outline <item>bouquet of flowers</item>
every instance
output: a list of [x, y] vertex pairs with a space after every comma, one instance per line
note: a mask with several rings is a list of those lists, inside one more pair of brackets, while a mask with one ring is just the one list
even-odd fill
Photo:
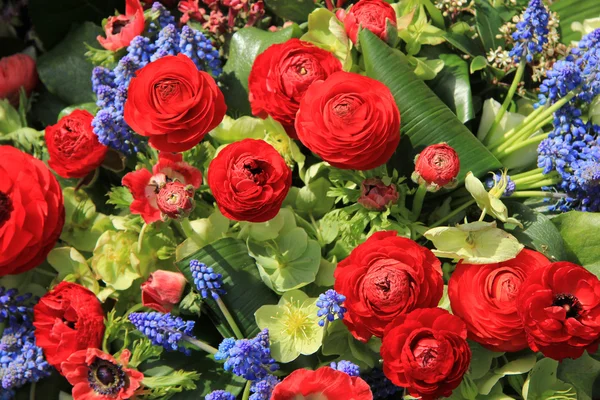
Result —
[[0, 399], [122, 400], [129, 399], [282, 400], [489, 399], [600, 399], [600, 113], [600, 3], [596, 0], [180, 0], [90, 0], [75, 7], [69, 0], [1, 0], [0, 125]]

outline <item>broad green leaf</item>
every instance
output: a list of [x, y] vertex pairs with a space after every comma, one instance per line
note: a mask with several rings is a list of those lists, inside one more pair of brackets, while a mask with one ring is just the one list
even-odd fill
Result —
[[499, 380], [506, 376], [523, 374], [529, 372], [534, 366], [536, 362], [536, 355], [532, 353], [527, 353], [521, 357], [505, 364], [502, 367], [491, 370], [487, 374], [476, 381], [480, 394], [485, 395], [490, 394], [494, 387], [495, 387]]
[[560, 233], [556, 227], [548, 217], [520, 203], [511, 201], [506, 202], [510, 216], [511, 214], [523, 224], [523, 228], [517, 227], [509, 232], [527, 247], [535, 249], [546, 256], [552, 261], [559, 261], [566, 260], [567, 256], [564, 247], [564, 243]]
[[93, 66], [84, 55], [86, 51], [85, 43], [92, 44], [96, 43], [96, 36], [103, 31], [99, 27], [91, 22], [86, 22], [68, 34], [63, 41], [50, 51], [44, 54], [38, 59], [37, 68], [40, 79], [50, 91], [68, 104], [76, 104], [87, 103], [95, 101], [95, 96], [92, 90], [91, 75]]
[[63, 191], [65, 210], [65, 223], [60, 238], [80, 251], [88, 252], [92, 252], [100, 235], [108, 229], [112, 229], [112, 224], [110, 218], [106, 215], [96, 212], [96, 208], [93, 202], [89, 198], [86, 192], [82, 190], [75, 192], [73, 187], [67, 187]]
[[577, 396], [578, 400], [590, 400], [597, 399], [600, 395], [598, 388], [594, 388], [594, 383], [600, 375], [600, 361], [593, 358], [586, 352], [582, 356], [577, 359], [571, 359], [567, 358], [560, 363], [558, 369], [558, 378], [573, 385], [577, 391]]
[[458, 178], [461, 183], [464, 179], [467, 171], [472, 171], [476, 176], [481, 176], [490, 171], [501, 167], [500, 163], [474, 136], [456, 117], [452, 112], [435, 94], [426, 84], [416, 77], [407, 61], [407, 57], [399, 51], [391, 48], [366, 29], [360, 33], [361, 44], [367, 75], [382, 82], [390, 88], [401, 114], [401, 133], [407, 137], [402, 140], [399, 151], [403, 154], [401, 158], [405, 160], [412, 160], [417, 149], [421, 149], [425, 146], [441, 142], [446, 142], [458, 152], [461, 162], [461, 171]]
[[475, 0], [475, 8], [476, 26], [479, 36], [484, 47], [485, 52], [487, 52], [491, 49], [495, 49], [499, 46], [504, 46], [503, 40], [495, 37], [500, 33], [499, 28], [504, 24], [497, 9], [493, 7], [489, 0]]
[[476, 57], [472, 59], [470, 66], [470, 73], [472, 74], [477, 71], [484, 69], [487, 65], [487, 59], [483, 56], [476, 56]]
[[558, 362], [549, 358], [544, 358], [537, 362], [531, 371], [528, 378], [523, 387], [523, 397], [527, 400], [546, 400], [560, 394], [564, 397], [557, 397], [563, 399], [577, 399], [577, 394], [573, 386], [557, 379], [557, 374]]
[[[47, 257], [48, 263], [58, 272], [57, 281], [61, 281], [65, 280], [78, 283], [97, 294], [101, 291], [99, 285], [85, 258], [74, 247], [61, 247], [52, 249]], [[106, 299], [100, 299], [103, 301]]]
[[433, 60], [429, 60], [424, 57], [420, 57], [408, 56], [408, 60], [410, 64], [414, 67], [414, 72], [420, 79], [425, 80], [431, 80], [435, 78], [438, 74], [444, 67], [444, 62], [439, 59]]
[[65, 108], [58, 114], [57, 121], [66, 116], [70, 114], [74, 111], [79, 109], [80, 110], [84, 110], [89, 112], [93, 115], [95, 115], [98, 109], [98, 108], [94, 102], [89, 102], [91, 103], [86, 103], [74, 105]]
[[[243, 241], [231, 238], [223, 238], [216, 242], [205, 246], [195, 253], [176, 262], [177, 267], [185, 275], [188, 282], [194, 282], [189, 266], [190, 260], [195, 259], [199, 260], [223, 275], [224, 288], [228, 293], [221, 298], [246, 337], [252, 337], [259, 331], [255, 322], [254, 314], [258, 308], [264, 304], [276, 304], [279, 297], [263, 284], [254, 260], [249, 256], [246, 245]], [[219, 318], [217, 326], [221, 332], [226, 333], [229, 337], [233, 335], [215, 301], [210, 300], [205, 303]]]
[[450, 29], [444, 33], [444, 38], [453, 46], [465, 53], [473, 57], [480, 55], [482, 56], [486, 54], [480, 44], [472, 39], [467, 34], [463, 33], [454, 32]]
[[324, 8], [318, 8], [311, 13], [308, 17], [308, 30], [301, 38], [301, 40], [310, 42], [334, 54], [342, 63], [344, 70], [347, 71], [352, 67], [352, 57], [351, 53], [352, 43], [349, 39], [342, 24], [337, 18], [334, 13]]
[[0, 99], [0, 139], [4, 139], [3, 136], [9, 134], [18, 129], [22, 127], [21, 118], [18, 111], [13, 107], [7, 99]]
[[563, 239], [565, 247], [566, 253], [570, 261], [577, 263], [589, 269], [593, 269], [593, 271], [598, 277], [600, 270], [600, 235], [598, 234], [600, 227], [600, 214], [596, 213], [572, 211], [559, 215], [551, 220], [558, 229]]
[[322, 351], [323, 355], [339, 355], [341, 359], [352, 361], [362, 368], [374, 368], [380, 357], [379, 351], [375, 352], [368, 343], [379, 340], [375, 339], [367, 343], [360, 342], [352, 336], [342, 321], [337, 320], [329, 324], [326, 335], [323, 341]]
[[572, 29], [572, 24], [576, 22], [582, 22], [586, 19], [592, 17], [600, 16], [600, 3], [596, 0], [560, 0], [554, 2], [550, 7], [551, 11], [557, 12], [559, 16], [560, 20], [561, 41], [568, 45], [573, 41], [579, 41], [581, 38], [581, 34]]
[[468, 341], [472, 353], [471, 364], [470, 362], [469, 373], [471, 378], [476, 380], [482, 378], [490, 369], [492, 365], [492, 361], [497, 358], [503, 355], [505, 353], [494, 352], [485, 348], [478, 343], [473, 341]]
[[221, 123], [209, 133], [215, 139], [222, 144], [232, 143], [246, 138], [261, 139], [265, 136], [265, 120], [248, 116], [243, 116], [237, 119], [234, 119], [226, 115]]
[[257, 28], [251, 27], [241, 29], [234, 34], [229, 45], [229, 58], [223, 69], [222, 81], [223, 85], [222, 89], [228, 106], [228, 113], [233, 116], [251, 115], [250, 106], [248, 100], [248, 79], [253, 63], [257, 56], [273, 44], [284, 42], [294, 37], [299, 37], [301, 32], [297, 25], [294, 25], [276, 32], [265, 31]]
[[290, 20], [299, 23], [305, 22], [307, 20], [308, 16], [316, 7], [315, 0], [266, 0], [265, 3], [268, 9], [269, 9], [276, 15], [284, 19]]

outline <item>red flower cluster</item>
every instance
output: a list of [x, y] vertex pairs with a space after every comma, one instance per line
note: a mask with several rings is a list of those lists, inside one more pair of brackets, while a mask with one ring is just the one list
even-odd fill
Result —
[[99, 302], [94, 293], [79, 285], [63, 281], [52, 290], [45, 294], [33, 308], [36, 343], [43, 351], [47, 361], [61, 372], [61, 364], [77, 351], [100, 347], [104, 333], [104, 313]]
[[59, 176], [66, 178], [82, 178], [100, 166], [104, 159], [108, 148], [100, 143], [93, 131], [92, 123], [93, 115], [84, 110], [74, 110], [72, 113], [62, 118], [57, 124], [47, 127], [45, 131], [45, 138], [50, 157], [48, 164]]
[[100, 36], [96, 37], [98, 41], [106, 50], [115, 51], [128, 46], [135, 37], [143, 33], [145, 24], [143, 8], [139, 0], [126, 0], [126, 13], [123, 15], [113, 16], [109, 17], [104, 27], [106, 38]]
[[343, 372], [335, 370], [329, 367], [321, 367], [315, 371], [300, 369], [296, 370], [289, 375], [280, 383], [274, 389], [271, 396], [271, 400], [292, 400], [305, 398], [309, 399], [313, 398], [323, 400], [373, 400], [373, 395], [369, 386], [361, 377], [352, 377]]
[[208, 184], [223, 215], [233, 220], [255, 222], [265, 222], [276, 216], [291, 186], [292, 173], [282, 157], [271, 145], [262, 140], [244, 139], [244, 140], [230, 144], [220, 151], [210, 164], [208, 172]]
[[346, 32], [355, 45], [358, 40], [359, 28], [367, 29], [379, 37], [383, 40], [388, 40], [387, 24], [389, 23], [395, 28], [397, 24], [397, 19], [395, 11], [388, 3], [382, 0], [361, 0], [349, 8], [351, 9], [346, 14], [343, 10], [337, 13], [338, 18], [343, 21]]
[[256, 58], [249, 76], [249, 98], [253, 114], [262, 118], [269, 116], [281, 123], [292, 138], [297, 138], [294, 129], [294, 123], [300, 102], [309, 87], [313, 82], [326, 79], [329, 75], [342, 69], [341, 63], [333, 54], [310, 43], [295, 39], [291, 39], [284, 43], [272, 45]]
[[0, 276], [25, 272], [39, 265], [46, 257], [49, 251], [53, 248], [61, 233], [64, 224], [65, 216], [62, 191], [58, 182], [43, 162], [10, 146], [0, 146]]
[[222, 93], [211, 76], [207, 73], [199, 70], [190, 58], [181, 53], [176, 56], [166, 56], [148, 64], [143, 68], [137, 71], [128, 88], [128, 95], [124, 108], [124, 119], [137, 134], [148, 137], [151, 146], [161, 151], [178, 152], [189, 150], [200, 142], [206, 134], [221, 122], [227, 109]]
[[38, 83], [38, 76], [35, 61], [29, 55], [23, 54], [16, 54], [11, 56], [5, 57], [0, 59], [0, 99], [7, 98], [12, 105], [16, 107], [19, 103], [20, 89], [22, 86], [28, 96]]
[[432, 307], [437, 306], [443, 294], [443, 282], [440, 261], [426, 248], [407, 238], [399, 237], [395, 231], [376, 232], [362, 244], [356, 247], [348, 257], [339, 263], [334, 273], [335, 281], [335, 290], [346, 297], [345, 306], [347, 310], [343, 320], [350, 331], [357, 339], [366, 342], [372, 335], [382, 337], [387, 325], [399, 315], [406, 314], [417, 308]]

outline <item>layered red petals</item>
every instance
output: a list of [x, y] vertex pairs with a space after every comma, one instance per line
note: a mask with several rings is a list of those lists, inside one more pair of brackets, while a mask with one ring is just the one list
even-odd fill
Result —
[[142, 295], [142, 302], [144, 306], [149, 307], [157, 311], [165, 313], [170, 312], [174, 306], [179, 303], [187, 282], [182, 273], [162, 270], [158, 270], [150, 274], [149, 278], [141, 285]]
[[257, 57], [252, 67], [249, 78], [249, 98], [253, 114], [262, 118], [269, 116], [282, 124], [290, 135], [295, 139], [294, 123], [300, 102], [309, 86], [317, 80], [324, 80], [333, 73], [342, 70], [342, 66], [339, 60], [331, 53], [319, 48], [313, 44], [296, 39], [291, 39], [284, 43], [272, 45]]
[[425, 308], [415, 310], [406, 315], [401, 315], [386, 328], [382, 343], [381, 352], [383, 363], [384, 373], [395, 385], [407, 388], [411, 395], [426, 400], [431, 400], [443, 397], [449, 397], [454, 389], [459, 386], [464, 375], [467, 371], [471, 360], [471, 352], [466, 339], [467, 335], [466, 326], [461, 319], [440, 308]]
[[143, 8], [139, 0], [126, 0], [126, 13], [123, 15], [113, 16], [109, 17], [104, 27], [106, 38], [98, 35], [97, 39], [101, 46], [110, 51], [115, 51], [128, 46], [133, 39], [143, 33], [145, 25], [144, 14]]
[[356, 44], [358, 37], [359, 28], [367, 29], [379, 37], [383, 40], [387, 40], [387, 27], [388, 21], [394, 28], [397, 24], [396, 13], [389, 3], [382, 0], [361, 0], [353, 5], [343, 19], [345, 29], [352, 42]]
[[292, 173], [282, 157], [271, 145], [262, 140], [244, 139], [244, 140], [230, 144], [220, 151], [210, 164], [208, 172], [208, 184], [222, 214], [231, 219], [240, 221], [265, 222], [275, 217], [279, 210], [291, 186]]
[[47, 163], [59, 176], [66, 178], [82, 178], [100, 166], [104, 160], [108, 148], [100, 143], [93, 131], [92, 123], [93, 115], [86, 110], [74, 110], [72, 113], [62, 118], [57, 124], [47, 127], [45, 131], [45, 138], [50, 158]]
[[442, 187], [452, 183], [456, 178], [460, 170], [460, 161], [457, 152], [450, 146], [444, 143], [427, 146], [418, 156], [415, 163], [415, 173], [419, 175], [417, 181]]
[[148, 137], [150, 145], [158, 150], [170, 152], [182, 152], [190, 149], [199, 143], [209, 131], [216, 127], [222, 120], [227, 109], [223, 95], [213, 78], [205, 72], [199, 71], [191, 59], [181, 53], [176, 56], [167, 56], [150, 63], [143, 68], [137, 71], [128, 88], [128, 95], [124, 110], [124, 117], [126, 121], [136, 133]]
[[443, 282], [440, 261], [426, 248], [407, 238], [399, 237], [395, 231], [376, 232], [352, 251], [349, 257], [338, 263], [335, 273], [335, 291], [347, 297], [344, 305], [347, 310], [343, 320], [350, 331], [357, 339], [366, 342], [372, 335], [382, 337], [386, 326], [399, 315], [405, 314], [417, 308], [437, 306], [443, 294]]
[[321, 367], [315, 371], [300, 369], [296, 370], [289, 375], [280, 383], [274, 389], [271, 396], [271, 400], [283, 400], [310, 399], [314, 397], [323, 400], [370, 400], [374, 399], [369, 386], [361, 377], [352, 377], [343, 372], [335, 370], [329, 367]]
[[44, 295], [33, 308], [36, 343], [43, 351], [47, 361], [61, 372], [61, 363], [67, 360], [71, 354], [79, 350], [100, 347], [104, 333], [104, 314], [99, 301], [92, 292], [80, 285], [68, 282], [61, 282], [52, 290]]
[[460, 262], [452, 274], [447, 287], [453, 313], [463, 319], [467, 327], [469, 339], [476, 341], [492, 351], [503, 352], [512, 352], [527, 349], [527, 338], [521, 321], [518, 314], [516, 301], [521, 285], [530, 274], [537, 269], [545, 267], [551, 263], [544, 255], [532, 250], [524, 249], [514, 259], [499, 263], [476, 265]]
[[39, 265], [54, 246], [60, 235], [64, 224], [65, 214], [62, 191], [58, 182], [43, 162], [10, 146], [0, 146], [0, 276], [25, 272]]
[[568, 262], [556, 262], [544, 268], [535, 271], [522, 283], [517, 300], [517, 309], [527, 334], [530, 347], [535, 351], [540, 351], [546, 356], [559, 361], [566, 358], [579, 358], [586, 349], [591, 353], [596, 351], [600, 338], [600, 280], [594, 275], [581, 266]]
[[39, 82], [35, 61], [29, 55], [23, 54], [16, 54], [11, 56], [0, 58], [0, 99], [7, 98], [13, 106], [18, 106], [19, 102], [19, 96], [20, 88], [23, 87], [28, 96]]
[[400, 114], [390, 91], [385, 85], [376, 80], [357, 74], [345, 72], [335, 72], [324, 81], [317, 81], [310, 86], [301, 101], [295, 124], [296, 133], [301, 142], [325, 161], [338, 168], [345, 169], [369, 170], [386, 163], [395, 151], [400, 139]]

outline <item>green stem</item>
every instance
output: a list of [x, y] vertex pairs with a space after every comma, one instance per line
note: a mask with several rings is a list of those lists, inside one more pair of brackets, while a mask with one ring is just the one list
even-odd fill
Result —
[[543, 168], [537, 168], [535, 169], [517, 174], [515, 174], [511, 175], [511, 179], [515, 182], [523, 178], [524, 178], [541, 173], [543, 170]]
[[425, 196], [427, 192], [427, 188], [426, 184], [420, 184], [413, 198], [412, 212], [413, 220], [416, 221], [418, 220], [421, 213], [422, 208]]
[[[475, 200], [473, 199], [467, 202], [450, 213], [433, 224], [429, 226], [430, 229], [441, 225], [469, 207], [470, 206], [474, 204], [475, 204]], [[417, 235], [414, 240], [416, 240], [422, 237], [424, 235]]]
[[488, 132], [487, 136], [489, 136], [495, 131], [506, 112], [522, 79], [527, 65], [525, 59], [522, 59], [518, 67], [506, 97], [502, 105], [495, 118], [493, 123]]
[[248, 400], [250, 395], [250, 393], [251, 381], [247, 381], [246, 383], [242, 397], [242, 400]]
[[36, 388], [36, 382], [32, 382], [30, 388], [29, 395], [29, 399], [31, 400], [35, 400]]
[[33, 269], [34, 272], [50, 277], [54, 278], [58, 275], [55, 273], [50, 272], [52, 271], [47, 271], [44, 269], [40, 267]]
[[519, 150], [533, 144], [538, 144], [550, 135], [546, 133], [545, 134], [537, 135], [528, 139], [524, 140], [509, 147], [503, 151], [498, 151], [495, 155], [501, 160], [507, 157], [515, 151]]
[[219, 351], [218, 350], [212, 346], [206, 343], [195, 338], [190, 337], [188, 336], [184, 336], [184, 340], [188, 342], [202, 350], [207, 352], [211, 354], [215, 354]]
[[[488, 143], [489, 140], [484, 140], [485, 144], [488, 149], [492, 149], [497, 147], [502, 144], [506, 140], [510, 138], [512, 134], [516, 131], [518, 127], [516, 127], [509, 130], [502, 135], [495, 141], [491, 143]], [[523, 120], [521, 124], [523, 127], [531, 121], [544, 111], [544, 107], [538, 107]], [[489, 139], [490, 135], [487, 135], [485, 139]]]
[[148, 224], [146, 223], [144, 223], [138, 237], [137, 248], [137, 252], [140, 253], [141, 253], [142, 249], [142, 245], [144, 236], [147, 228], [148, 228]]
[[191, 224], [188, 218], [184, 218], [179, 221], [178, 221], [184, 233], [187, 238], [191, 238], [200, 248], [203, 244], [198, 236], [198, 235], [191, 225]]
[[239, 328], [233, 317], [220, 297], [216, 298], [216, 302], [219, 308], [223, 314], [228, 323], [232, 329], [237, 339], [244, 339], [244, 335], [243, 334]]
[[523, 178], [516, 180], [513, 179], [513, 181], [517, 187], [524, 185], [527, 185], [551, 177], [557, 176], [559, 174], [555, 171], [553, 171], [549, 174], [545, 175], [541, 172], [538, 173], [538, 174]]
[[566, 194], [556, 193], [552, 192], [538, 191], [516, 191], [508, 197], [515, 198], [540, 197], [549, 198], [562, 198], [566, 197]]
[[320, 229], [312, 213], [313, 212], [309, 212], [309, 217], [312, 225], [315, 231], [316, 236], [319, 243], [323, 248], [325, 245], [320, 230]]

